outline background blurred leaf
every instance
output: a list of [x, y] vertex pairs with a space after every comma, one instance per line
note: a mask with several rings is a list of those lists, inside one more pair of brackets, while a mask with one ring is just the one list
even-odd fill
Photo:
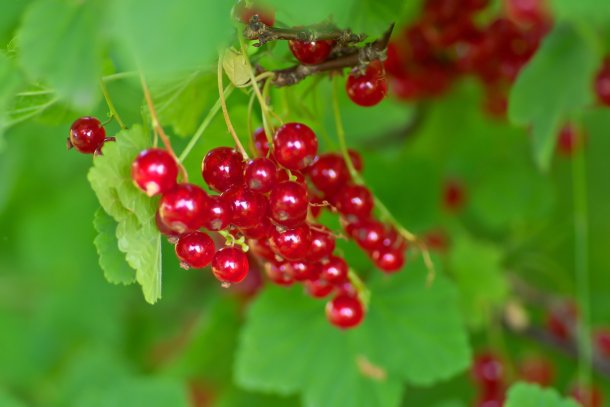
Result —
[[116, 284], [130, 284], [134, 282], [136, 278], [134, 270], [126, 263], [124, 254], [120, 252], [116, 235], [117, 227], [117, 222], [101, 208], [95, 212], [93, 223], [98, 234], [94, 241], [99, 257], [99, 263], [104, 273], [105, 278], [110, 282]]
[[506, 407], [576, 407], [579, 405], [572, 400], [562, 399], [560, 395], [553, 389], [544, 389], [536, 385], [521, 383], [517, 383], [510, 388], [506, 404]]

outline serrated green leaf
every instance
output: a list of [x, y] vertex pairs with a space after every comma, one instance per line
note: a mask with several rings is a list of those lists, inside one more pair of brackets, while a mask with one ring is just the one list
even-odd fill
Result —
[[95, 157], [93, 168], [89, 171], [88, 178], [99, 200], [102, 207], [118, 224], [116, 230], [119, 250], [125, 253], [127, 262], [136, 272], [136, 279], [141, 286], [146, 300], [150, 303], [156, 302], [161, 296], [161, 236], [155, 225], [155, 214], [156, 208], [153, 200], [149, 198], [135, 187], [132, 182], [130, 172], [132, 162], [138, 153], [149, 146], [149, 138], [140, 126], [135, 126], [116, 135], [116, 142], [105, 144], [102, 156]]
[[597, 65], [596, 51], [593, 44], [575, 27], [566, 23], [558, 23], [544, 40], [541, 47], [532, 60], [523, 70], [512, 89], [509, 102], [509, 117], [512, 123], [524, 126], [532, 125], [532, 143], [535, 160], [541, 169], [548, 170], [550, 163], [558, 131], [563, 123], [592, 101], [592, 77]]
[[[324, 316], [324, 302], [308, 298], [298, 289], [270, 288], [257, 299], [250, 310], [248, 321], [241, 336], [236, 365], [236, 379], [239, 384], [249, 389], [287, 394], [301, 392], [306, 406], [399, 406], [403, 380], [416, 384], [428, 384], [451, 377], [467, 367], [470, 357], [465, 330], [458, 311], [455, 291], [448, 281], [439, 276], [431, 288], [425, 286], [425, 268], [420, 258], [393, 277], [377, 275], [370, 285], [372, 295], [368, 314], [362, 326], [350, 331], [343, 332], [331, 326]], [[381, 374], [371, 374], [369, 368]]]
[[126, 263], [125, 256], [118, 248], [117, 231], [117, 222], [101, 208], [96, 211], [93, 222], [94, 227], [98, 234], [94, 241], [98, 253], [100, 266], [104, 272], [105, 278], [110, 282], [116, 284], [130, 284], [135, 282], [135, 271]]
[[20, 29], [21, 61], [24, 68], [33, 79], [47, 81], [65, 101], [75, 108], [84, 110], [92, 108], [99, 99], [98, 82], [102, 60], [101, 53], [102, 49], [101, 24], [104, 9], [101, 2], [94, 0], [82, 2], [55, 0], [38, 0], [27, 9]]
[[562, 398], [555, 389], [544, 389], [535, 384], [517, 383], [510, 388], [505, 406], [508, 407], [577, 407], [578, 405], [575, 401]]

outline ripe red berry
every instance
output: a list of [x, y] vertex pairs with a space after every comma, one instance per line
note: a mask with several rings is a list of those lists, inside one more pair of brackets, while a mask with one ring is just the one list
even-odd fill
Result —
[[491, 388], [485, 388], [481, 389], [477, 399], [474, 405], [476, 407], [503, 407], [505, 399], [505, 389], [503, 385], [499, 385]]
[[497, 387], [504, 381], [505, 374], [503, 364], [499, 357], [490, 352], [485, 352], [476, 355], [471, 368], [471, 374], [475, 382], [489, 389]]
[[259, 157], [267, 157], [270, 149], [268, 140], [265, 132], [262, 127], [256, 129], [253, 134], [252, 137], [255, 151]]
[[270, 222], [269, 218], [266, 217], [262, 219], [257, 224], [251, 227], [245, 228], [240, 228], [240, 230], [246, 238], [251, 239], [261, 239], [268, 238], [271, 234], [275, 226]]
[[208, 205], [204, 217], [205, 221], [203, 225], [205, 228], [211, 231], [218, 231], [226, 229], [229, 225], [232, 219], [231, 206], [220, 196], [215, 195], [209, 197]]
[[271, 281], [277, 285], [284, 286], [290, 286], [294, 283], [294, 279], [292, 275], [289, 271], [289, 262], [279, 262], [271, 261], [264, 264], [266, 274]]
[[269, 243], [267, 238], [262, 239], [252, 239], [248, 241], [248, 244], [252, 253], [257, 256], [265, 260], [273, 262], [277, 261], [276, 255]]
[[600, 328], [595, 331], [593, 335], [594, 343], [596, 348], [600, 355], [605, 358], [610, 359], [610, 329], [606, 328]]
[[547, 387], [551, 385], [553, 381], [554, 373], [552, 365], [547, 359], [540, 357], [528, 357], [519, 363], [519, 378], [524, 381], [531, 383], [539, 384], [540, 386]]
[[588, 389], [581, 385], [576, 384], [572, 387], [569, 394], [573, 399], [579, 402], [582, 407], [600, 407], [604, 404], [602, 394], [597, 387], [592, 386]]
[[570, 339], [574, 328], [578, 318], [578, 311], [576, 306], [571, 300], [554, 305], [553, 308], [548, 313], [546, 321], [546, 326], [549, 332], [556, 338], [562, 341], [566, 341]]
[[453, 212], [458, 211], [463, 208], [466, 199], [465, 194], [464, 188], [461, 182], [454, 180], [449, 180], [444, 183], [443, 189], [443, 201], [444, 207], [448, 210]]
[[306, 258], [310, 244], [311, 239], [311, 235], [309, 227], [305, 225], [302, 225], [292, 229], [274, 230], [271, 235], [271, 244], [277, 254], [288, 260], [302, 260]]
[[215, 252], [215, 248], [213, 240], [206, 234], [201, 232], [193, 232], [181, 236], [178, 241], [175, 247], [176, 254], [181, 263], [181, 266], [186, 269], [191, 268], [199, 269], [208, 266], [212, 260]]
[[336, 256], [331, 256], [321, 262], [320, 274], [320, 278], [330, 283], [335, 285], [340, 284], [348, 280], [349, 267], [344, 259]]
[[356, 151], [352, 149], [349, 149], [348, 152], [350, 158], [353, 166], [356, 171], [358, 172], [362, 172], [363, 168], [363, 160], [360, 154]]
[[83, 117], [76, 120], [71, 126], [69, 136], [70, 145], [77, 149], [80, 153], [92, 154], [103, 145], [106, 135], [105, 130], [102, 126], [99, 120], [93, 117]]
[[364, 309], [362, 304], [357, 297], [348, 296], [343, 294], [339, 294], [329, 302], [326, 304], [326, 314], [328, 319], [334, 326], [345, 329], [354, 327], [360, 324], [364, 316]]
[[507, 14], [514, 20], [518, 22], [537, 24], [543, 24], [548, 18], [548, 13], [545, 7], [546, 0], [506, 0], [504, 1]]
[[289, 47], [292, 53], [298, 61], [304, 64], [318, 64], [326, 60], [330, 54], [336, 42], [329, 40], [305, 41], [293, 40], [289, 40]]
[[278, 223], [286, 226], [293, 227], [299, 225], [305, 220], [309, 203], [307, 189], [303, 184], [291, 181], [286, 181], [278, 184], [273, 188], [269, 196], [270, 215]]
[[146, 193], [149, 197], [158, 194], [163, 194], [171, 190], [176, 184], [176, 180], [178, 172], [178, 167], [173, 157], [165, 150], [155, 148], [151, 148], [143, 151], [136, 157], [132, 164], [131, 175], [133, 180], [137, 187]]
[[155, 216], [155, 220], [157, 228], [161, 234], [165, 235], [168, 239], [170, 242], [175, 243], [179, 237], [179, 233], [176, 232], [170, 229], [162, 220], [159, 213], [159, 210], [157, 210]]
[[189, 231], [194, 231], [202, 227], [206, 220], [205, 216], [209, 199], [208, 195], [199, 187], [192, 184], [185, 183], [177, 185], [174, 189], [163, 195], [160, 201], [159, 210], [160, 217], [163, 223], [170, 229], [180, 234]]
[[268, 26], [273, 26], [275, 21], [275, 11], [271, 8], [260, 2], [254, 2], [249, 6], [247, 6], [245, 1], [242, 1], [237, 4], [235, 11], [235, 15], [245, 24], [248, 24], [253, 16], [256, 15], [258, 16], [261, 22]]
[[311, 227], [311, 241], [308, 254], [308, 261], [319, 261], [331, 255], [335, 248], [335, 238], [331, 231], [321, 225], [315, 229]]
[[363, 74], [359, 74], [356, 72], [352, 72], [347, 79], [346, 86], [347, 93], [350, 99], [359, 106], [368, 107], [378, 104], [385, 96], [387, 92], [387, 85], [385, 77], [385, 72], [381, 61], [373, 61], [368, 66]]
[[266, 158], [257, 158], [250, 161], [246, 166], [244, 176], [244, 180], [247, 187], [252, 190], [263, 193], [269, 192], [275, 185], [277, 181], [277, 176], [278, 170], [275, 164], [270, 160]]
[[400, 248], [383, 248], [372, 252], [372, 258], [375, 265], [379, 269], [384, 272], [389, 273], [400, 271], [404, 265], [405, 261], [404, 249]]
[[335, 286], [323, 279], [317, 278], [317, 279], [305, 281], [305, 290], [307, 294], [314, 298], [323, 298], [329, 295], [333, 290]]
[[248, 273], [249, 267], [249, 263], [246, 254], [241, 249], [234, 247], [226, 247], [217, 251], [212, 260], [212, 271], [215, 277], [220, 281], [224, 283], [238, 283], [242, 281]]
[[252, 227], [259, 223], [263, 218], [267, 216], [268, 210], [268, 205], [267, 200], [263, 195], [242, 186], [234, 186], [221, 195], [222, 199], [230, 206], [232, 215], [231, 219], [231, 223], [241, 228], [247, 228]]
[[319, 190], [325, 193], [330, 193], [335, 191], [350, 179], [347, 167], [343, 158], [335, 154], [323, 154], [309, 167], [308, 174], [313, 185]]
[[236, 185], [240, 185], [243, 181], [243, 176], [244, 168], [243, 157], [236, 151], [228, 147], [219, 147], [209, 151], [204, 158], [202, 165], [202, 174], [203, 178], [209, 187], [219, 192], [223, 192]]
[[314, 279], [320, 274], [320, 268], [318, 263], [305, 261], [292, 261], [288, 263], [288, 267], [287, 271], [292, 277], [295, 281], [299, 281], [301, 282]]
[[565, 156], [570, 156], [574, 154], [583, 144], [584, 140], [583, 133], [579, 132], [577, 128], [570, 124], [566, 124], [560, 131], [557, 141], [557, 151]]
[[384, 239], [386, 238], [386, 230], [383, 224], [377, 221], [371, 220], [365, 220], [361, 221], [356, 221], [350, 234], [361, 248], [366, 251], [371, 251], [383, 248]]
[[274, 156], [279, 164], [290, 170], [300, 170], [305, 168], [313, 162], [318, 150], [318, 142], [315, 133], [307, 126], [301, 123], [286, 123], [279, 128], [276, 132], [273, 139]]
[[610, 106], [610, 57], [606, 57], [604, 61], [602, 66], [598, 72], [595, 78], [594, 88], [598, 99], [600, 103], [606, 106]]
[[365, 219], [369, 217], [372, 211], [374, 204], [374, 200], [372, 194], [365, 186], [359, 185], [348, 185], [341, 188], [334, 198], [338, 211], [343, 215], [347, 217], [353, 217], [359, 219]]

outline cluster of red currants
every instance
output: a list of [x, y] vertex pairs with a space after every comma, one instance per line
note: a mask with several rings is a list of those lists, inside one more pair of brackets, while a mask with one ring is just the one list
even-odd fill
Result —
[[108, 141], [114, 141], [115, 137], [106, 137], [105, 129], [99, 120], [93, 117], [81, 117], [72, 124], [69, 133], [69, 137], [67, 140], [67, 145], [68, 149], [74, 148], [78, 151], [85, 154], [100, 154], [104, 143]]
[[543, 0], [504, 0], [505, 16], [498, 17], [484, 27], [477, 23], [478, 14], [488, 6], [489, 0], [425, 0], [421, 17], [402, 31], [389, 45], [385, 67], [389, 77], [390, 88], [400, 100], [417, 100], [435, 97], [444, 94], [455, 80], [465, 75], [474, 75], [486, 86], [484, 109], [494, 116], [504, 117], [506, 113], [508, 90], [521, 69], [533, 55], [550, 26], [550, 19]]
[[502, 360], [492, 352], [482, 352], [476, 356], [471, 368], [471, 376], [477, 387], [478, 395], [475, 404], [476, 407], [500, 407], [504, 404], [507, 377], [504, 364]]

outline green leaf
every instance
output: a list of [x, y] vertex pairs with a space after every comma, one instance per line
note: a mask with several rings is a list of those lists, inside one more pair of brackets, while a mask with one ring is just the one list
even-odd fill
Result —
[[544, 389], [536, 385], [523, 383], [517, 383], [511, 387], [508, 393], [508, 398], [506, 403], [506, 407], [577, 407], [578, 405], [575, 401], [561, 398], [555, 389]]
[[4, 48], [6, 42], [10, 40], [14, 30], [19, 22], [19, 18], [24, 9], [30, 2], [30, 0], [13, 0], [2, 3], [2, 13], [0, 13], [0, 47]]
[[248, 321], [242, 333], [236, 364], [236, 381], [247, 389], [287, 394], [301, 392], [306, 406], [399, 406], [402, 389], [401, 381], [422, 385], [427, 385], [452, 376], [465, 369], [469, 364], [470, 354], [465, 331], [458, 310], [456, 293], [448, 281], [439, 275], [431, 288], [425, 286], [426, 270], [420, 258], [395, 276], [376, 275], [370, 285], [372, 295], [368, 313], [362, 326], [350, 331], [341, 331], [331, 326], [325, 318], [324, 303], [305, 296], [300, 289], [270, 288], [259, 297], [250, 309]]
[[2, 146], [2, 135], [4, 131], [9, 126], [8, 122], [7, 108], [11, 99], [13, 98], [14, 92], [18, 89], [22, 82], [22, 78], [20, 73], [15, 66], [12, 60], [9, 59], [4, 53], [0, 52], [0, 150]]
[[116, 236], [117, 226], [117, 222], [101, 208], [96, 211], [94, 218], [94, 227], [98, 234], [94, 241], [98, 253], [100, 266], [104, 272], [105, 278], [110, 282], [116, 284], [130, 284], [135, 282], [135, 273], [126, 262], [125, 255], [118, 249], [118, 241]]
[[225, 390], [216, 402], [214, 407], [294, 407], [299, 405], [298, 401], [293, 397], [281, 397], [264, 394], [248, 392], [241, 389], [231, 387]]
[[141, 286], [146, 300], [150, 303], [156, 302], [161, 296], [161, 237], [155, 226], [155, 214], [156, 208], [154, 200], [150, 199], [133, 185], [130, 174], [131, 164], [138, 153], [149, 146], [150, 142], [149, 138], [140, 126], [135, 126], [130, 129], [118, 133], [114, 143], [108, 143], [104, 146], [103, 155], [95, 157], [93, 168], [89, 171], [88, 178], [103, 208], [118, 224], [116, 230], [119, 250], [125, 253], [127, 262], [136, 272], [136, 279]]
[[576, 1], [572, 0], [551, 0], [553, 15], [559, 18], [574, 19], [580, 19], [590, 21], [606, 23], [610, 20], [610, 3], [603, 0], [580, 0]]
[[0, 389], [0, 405], [4, 407], [24, 407], [27, 405], [26, 404], [18, 400], [11, 395], [9, 393], [2, 389]]
[[20, 30], [21, 50], [20, 55], [22, 64], [27, 73], [35, 80], [42, 80], [47, 82], [57, 91], [59, 95], [74, 107], [83, 110], [91, 109], [99, 99], [98, 82], [102, 59], [101, 55], [102, 45], [100, 30], [104, 14], [101, 2], [94, 0], [83, 2], [55, 0], [38, 0], [30, 6], [26, 12]]
[[167, 75], [191, 71], [217, 60], [218, 47], [228, 39], [232, 26], [230, 11], [233, 2], [228, 0], [209, 1], [189, 0], [177, 0], [169, 2], [151, 2], [147, 0], [114, 0], [112, 18], [113, 37], [122, 48], [123, 55], [133, 67], [143, 70], [147, 77], [162, 78]]
[[503, 275], [501, 266], [502, 254], [498, 248], [492, 245], [476, 241], [464, 234], [454, 239], [455, 243], [449, 259], [450, 268], [460, 291], [464, 312], [470, 324], [478, 327], [487, 322], [490, 314], [494, 312], [494, 308], [502, 304], [508, 293], [507, 283]]
[[592, 92], [591, 79], [597, 66], [596, 48], [586, 36], [574, 26], [559, 22], [544, 40], [541, 47], [532, 60], [523, 70], [511, 91], [509, 103], [509, 118], [512, 123], [524, 126], [532, 125], [532, 141], [535, 160], [542, 170], [547, 170], [550, 164], [557, 134], [562, 124], [592, 101]]

